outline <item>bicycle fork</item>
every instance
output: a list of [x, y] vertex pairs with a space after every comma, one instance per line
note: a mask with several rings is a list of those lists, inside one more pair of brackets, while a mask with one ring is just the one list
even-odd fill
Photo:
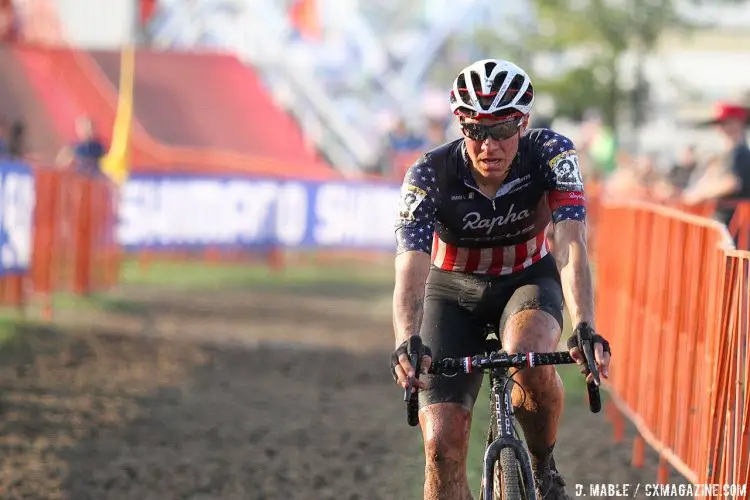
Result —
[[512, 393], [512, 385], [506, 382], [505, 374], [500, 374], [493, 370], [490, 374], [492, 397], [494, 404], [493, 410], [498, 435], [487, 447], [484, 457], [484, 493], [483, 497], [485, 500], [494, 499], [494, 469], [502, 449], [508, 447], [514, 451], [527, 490], [534, 491], [534, 482], [529, 457], [521, 441], [513, 435], [513, 413], [511, 391]]

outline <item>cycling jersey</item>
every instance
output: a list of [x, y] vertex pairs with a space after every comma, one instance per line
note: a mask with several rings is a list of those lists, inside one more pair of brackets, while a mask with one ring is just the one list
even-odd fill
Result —
[[520, 138], [518, 151], [506, 179], [494, 197], [486, 197], [480, 190], [471, 173], [471, 164], [463, 138], [440, 146], [426, 153], [409, 168], [403, 181], [396, 231], [398, 253], [411, 250], [429, 253], [434, 266], [444, 270], [476, 274], [499, 275], [516, 273], [541, 260], [548, 252], [545, 230], [549, 223], [565, 220], [585, 221], [586, 212], [583, 182], [574, 145], [569, 139], [548, 129], [530, 129]]

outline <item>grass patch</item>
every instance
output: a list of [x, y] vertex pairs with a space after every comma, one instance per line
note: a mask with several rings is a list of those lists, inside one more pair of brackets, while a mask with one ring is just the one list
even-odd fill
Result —
[[8, 343], [11, 342], [20, 329], [20, 326], [26, 323], [26, 320], [17, 312], [10, 310], [4, 310], [0, 312], [0, 347], [4, 346]]
[[378, 264], [374, 265], [355, 262], [343, 262], [339, 264], [317, 265], [310, 263], [294, 264], [275, 271], [264, 265], [233, 263], [229, 264], [196, 262], [180, 262], [158, 261], [143, 269], [135, 259], [123, 262], [121, 273], [121, 283], [130, 285], [163, 286], [188, 289], [223, 288], [290, 287], [306, 287], [327, 284], [347, 284], [391, 286], [393, 282], [393, 270]]
[[[393, 268], [380, 263], [371, 263], [353, 260], [343, 260], [320, 265], [313, 262], [292, 263], [276, 271], [263, 264], [231, 262], [227, 263], [210, 263], [198, 261], [153, 261], [145, 268], [135, 259], [124, 259], [121, 265], [119, 285], [124, 288], [83, 296], [68, 292], [59, 292], [53, 295], [53, 308], [57, 311], [95, 312], [100, 311], [138, 315], [147, 313], [147, 306], [137, 299], [137, 293], [124, 293], [125, 287], [134, 290], [163, 290], [194, 291], [229, 290], [268, 290], [293, 293], [312, 293], [331, 298], [342, 297], [380, 297], [393, 290]], [[0, 348], [4, 343], [4, 338], [13, 335], [18, 326], [35, 321], [41, 325], [43, 301], [33, 300], [26, 306], [25, 319], [15, 308], [0, 308]]]
[[138, 313], [141, 308], [137, 303], [132, 302], [121, 299], [109, 293], [97, 293], [86, 296], [77, 295], [72, 293], [57, 293], [53, 299], [53, 307], [57, 310], [69, 310], [88, 311], [101, 310], [114, 312], [133, 313]]
[[44, 331], [46, 328], [43, 322], [28, 318], [24, 316], [18, 311], [14, 309], [2, 309], [0, 312], [0, 363], [7, 359], [16, 359], [24, 349], [25, 342], [29, 334], [35, 332]]

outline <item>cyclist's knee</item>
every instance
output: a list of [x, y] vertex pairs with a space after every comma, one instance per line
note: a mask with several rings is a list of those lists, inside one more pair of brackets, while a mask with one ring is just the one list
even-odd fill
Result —
[[453, 403], [438, 403], [427, 406], [421, 410], [426, 461], [434, 467], [450, 467], [456, 464], [464, 464], [468, 447], [469, 430], [471, 414], [469, 410], [461, 405]]
[[560, 328], [556, 319], [547, 312], [536, 309], [528, 309], [519, 312], [509, 317], [504, 327], [503, 342], [504, 347], [509, 353], [526, 352], [548, 352], [555, 351], [560, 338]]

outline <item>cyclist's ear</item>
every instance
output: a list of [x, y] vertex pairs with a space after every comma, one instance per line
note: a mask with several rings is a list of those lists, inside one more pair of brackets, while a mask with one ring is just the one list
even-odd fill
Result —
[[530, 115], [526, 114], [523, 118], [521, 122], [521, 123], [520, 131], [522, 135], [526, 130], [528, 128], [530, 117]]

